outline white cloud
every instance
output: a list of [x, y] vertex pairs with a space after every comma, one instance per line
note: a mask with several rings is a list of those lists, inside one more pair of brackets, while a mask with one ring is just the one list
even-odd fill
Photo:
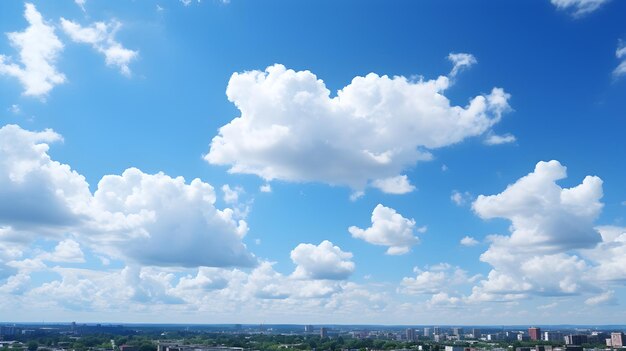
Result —
[[551, 0], [551, 3], [555, 6], [560, 10], [571, 11], [575, 17], [579, 17], [587, 14], [597, 10], [603, 5], [609, 2], [611, 0]]
[[10, 108], [7, 110], [14, 114], [19, 114], [21, 111], [20, 106], [16, 104], [12, 104]]
[[626, 74], [626, 44], [622, 41], [618, 42], [618, 47], [616, 51], [616, 57], [620, 60], [621, 60], [620, 64], [614, 69], [613, 74], [614, 77], [620, 77]]
[[85, 9], [86, 0], [74, 0], [75, 4], [79, 6], [84, 13]]
[[383, 179], [378, 179], [372, 182], [372, 186], [379, 189], [385, 193], [392, 194], [404, 194], [409, 193], [415, 190], [415, 186], [411, 184], [406, 175], [397, 176]]
[[40, 255], [38, 258], [42, 260], [50, 261], [55, 262], [59, 262], [80, 263], [85, 262], [84, 254], [80, 247], [79, 243], [75, 241], [70, 239], [66, 239], [58, 243], [53, 252]]
[[503, 113], [509, 110], [509, 95], [499, 88], [494, 88], [490, 94], [473, 97], [466, 107], [454, 106], [444, 94], [451, 81], [445, 75], [433, 80], [413, 81], [402, 76], [388, 77], [371, 73], [364, 77], [356, 77], [332, 98], [323, 81], [308, 71], [292, 71], [279, 64], [268, 67], [265, 71], [251, 71], [233, 74], [227, 88], [227, 98], [239, 108], [242, 115], [219, 129], [219, 134], [212, 139], [209, 153], [204, 158], [211, 164], [231, 166], [229, 172], [255, 174], [267, 180], [278, 179], [299, 182], [320, 182], [351, 187], [354, 191], [362, 191], [370, 182], [400, 176], [404, 170], [415, 165], [419, 161], [432, 159], [430, 150], [454, 144], [489, 131], [493, 125], [499, 122]]
[[[0, 240], [14, 242], [24, 246], [40, 236], [58, 237], [66, 233], [74, 233], [76, 241], [89, 246], [100, 253], [133, 260], [144, 264], [170, 266], [251, 266], [257, 261], [241, 241], [249, 228], [244, 220], [236, 220], [236, 211], [229, 208], [221, 210], [215, 207], [215, 193], [212, 186], [196, 178], [188, 184], [182, 177], [173, 178], [161, 173], [150, 175], [131, 167], [119, 175], [107, 175], [101, 179], [93, 196], [83, 176], [71, 170], [69, 166], [52, 160], [48, 154], [48, 143], [62, 140], [61, 136], [50, 130], [31, 132], [14, 125], [0, 127]], [[71, 242], [66, 241], [58, 249], [63, 250], [75, 248]]]
[[355, 268], [355, 264], [351, 261], [352, 253], [342, 251], [339, 247], [334, 245], [329, 241], [325, 240], [318, 245], [308, 244], [302, 243], [292, 250], [290, 256], [292, 260], [297, 266], [293, 274], [294, 278], [321, 279], [346, 279], [352, 274]]
[[562, 188], [555, 182], [566, 177], [566, 168], [557, 161], [538, 162], [534, 171], [510, 185], [500, 194], [488, 196], [480, 195], [473, 205], [474, 211], [482, 218], [486, 219], [499, 217], [508, 219], [512, 222], [510, 236], [495, 235], [488, 238], [491, 242], [489, 249], [481, 255], [481, 261], [488, 263], [493, 267], [487, 279], [474, 288], [471, 298], [477, 300], [521, 299], [529, 294], [550, 295], [576, 294], [597, 289], [591, 285], [587, 276], [590, 267], [587, 262], [571, 252], [572, 250], [591, 249], [600, 241], [600, 235], [593, 225], [603, 206], [600, 200], [603, 194], [601, 178], [587, 175], [581, 184], [571, 188]]
[[465, 53], [450, 53], [447, 58], [453, 63], [453, 67], [450, 73], [450, 77], [454, 77], [460, 72], [468, 68], [477, 63], [476, 59], [473, 55]]
[[264, 184], [259, 187], [259, 191], [266, 193], [268, 193], [272, 192], [272, 189], [270, 184], [268, 183], [266, 184]]
[[464, 246], [469, 246], [467, 247], [475, 246], [480, 243], [479, 242], [479, 241], [474, 238], [469, 236], [466, 236], [461, 239], [460, 244]]
[[472, 195], [468, 192], [466, 192], [462, 193], [454, 189], [450, 197], [451, 201], [457, 205], [458, 206], [462, 206], [464, 205], [472, 199]]
[[182, 177], [173, 178], [161, 173], [150, 175], [133, 168], [124, 171], [121, 176], [107, 175], [102, 178], [94, 195], [94, 208], [98, 211], [96, 219], [92, 224], [96, 232], [106, 231], [106, 235], [92, 236], [94, 241], [101, 242], [97, 247], [111, 248], [132, 260], [149, 265], [192, 266], [252, 266], [255, 260], [241, 241], [246, 234], [248, 229], [246, 222], [242, 220], [236, 221], [233, 217], [235, 211], [229, 208], [222, 210], [215, 208], [215, 193], [212, 186], [197, 179], [192, 180], [188, 185]]
[[239, 202], [239, 196], [244, 192], [242, 187], [236, 187], [232, 188], [227, 184], [226, 184], [222, 186], [222, 190], [224, 194], [224, 202], [228, 203], [229, 204], [235, 204]]
[[62, 232], [68, 228], [79, 224], [88, 210], [88, 203], [91, 195], [84, 177], [74, 171], [68, 166], [52, 160], [47, 153], [49, 143], [61, 141], [62, 137], [51, 130], [39, 132], [26, 131], [15, 125], [7, 125], [0, 128], [0, 227], [5, 227], [4, 240], [21, 241], [28, 240], [33, 235], [54, 235]]
[[121, 73], [127, 76], [131, 74], [129, 63], [138, 57], [138, 51], [128, 49], [124, 47], [115, 39], [115, 35], [122, 25], [119, 21], [113, 20], [107, 23], [103, 22], [96, 22], [86, 27], [84, 27], [75, 22], [61, 18], [61, 24], [64, 32], [75, 42], [80, 43], [89, 44], [97, 51], [105, 56], [105, 61], [108, 66], [117, 66]]
[[53, 87], [66, 81], [65, 75], [57, 71], [55, 64], [64, 46], [54, 32], [54, 27], [46, 23], [33, 4], [26, 2], [24, 16], [30, 25], [22, 32], [12, 32], [7, 34], [12, 47], [19, 51], [19, 60], [21, 65], [12, 62], [10, 57], [0, 55], [0, 74], [12, 76], [18, 79], [24, 87], [24, 95], [41, 97], [46, 95]]
[[428, 267], [423, 270], [417, 267], [414, 267], [415, 277], [404, 277], [401, 282], [400, 286], [400, 291], [407, 294], [436, 294], [455, 286], [465, 284], [473, 280], [472, 278], [468, 277], [467, 272], [458, 267], [452, 266], [446, 263], [442, 263], [431, 267]]
[[593, 296], [585, 300], [585, 304], [590, 305], [613, 305], [617, 303], [617, 301], [614, 295], [614, 291], [613, 290], [609, 290], [609, 291], [604, 292], [595, 296]]
[[409, 252], [412, 246], [419, 243], [419, 238], [414, 236], [415, 228], [415, 221], [404, 217], [391, 208], [378, 204], [373, 210], [371, 218], [371, 227], [364, 229], [353, 226], [349, 227], [349, 231], [353, 237], [358, 238], [375, 245], [388, 246], [386, 254], [393, 255], [401, 255]]
[[510, 134], [499, 135], [491, 133], [485, 138], [484, 143], [487, 145], [493, 146], [494, 145], [500, 145], [509, 143], [513, 143], [516, 141], [516, 137], [514, 135]]

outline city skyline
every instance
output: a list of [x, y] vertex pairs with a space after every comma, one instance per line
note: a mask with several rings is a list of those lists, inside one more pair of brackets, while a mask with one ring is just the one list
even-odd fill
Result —
[[[108, 323], [375, 325], [481, 326], [494, 325], [621, 325], [626, 319], [626, 167], [622, 164], [626, 151], [626, 3], [614, 0], [540, 0], [527, 2], [471, 1], [252, 1], [236, 0], [64, 1], [8, 1], [0, 3], [0, 236], [0, 319], [18, 323], [38, 321]], [[531, 338], [543, 338], [540, 329]]]

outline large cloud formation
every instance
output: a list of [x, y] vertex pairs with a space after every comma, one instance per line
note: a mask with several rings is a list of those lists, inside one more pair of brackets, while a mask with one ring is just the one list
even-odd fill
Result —
[[590, 264], [577, 253], [584, 249], [593, 249], [603, 240], [594, 226], [594, 222], [599, 215], [603, 206], [600, 200], [603, 195], [601, 179], [595, 176], [586, 176], [581, 184], [571, 188], [563, 188], [555, 182], [566, 177], [566, 168], [555, 160], [547, 162], [539, 162], [533, 172], [519, 179], [500, 194], [488, 196], [479, 196], [473, 204], [474, 211], [483, 219], [505, 218], [511, 221], [511, 236], [497, 235], [489, 237], [491, 244], [488, 250], [481, 255], [481, 260], [489, 264], [493, 267], [486, 279], [476, 286], [470, 299], [479, 300], [507, 300], [525, 297], [531, 294], [548, 295], [563, 295], [594, 291], [589, 274]]
[[59, 238], [64, 235], [71, 234], [97, 251], [113, 256], [149, 265], [194, 267], [199, 266], [252, 266], [256, 260], [241, 241], [247, 232], [247, 223], [242, 219], [238, 219], [233, 210], [228, 208], [221, 210], [215, 207], [216, 196], [212, 186], [196, 178], [187, 184], [183, 177], [172, 178], [162, 173], [146, 174], [135, 168], [128, 169], [120, 175], [103, 176], [93, 196], [85, 179], [67, 165], [52, 160], [48, 153], [49, 143], [61, 140], [61, 136], [51, 130], [31, 132], [14, 125], [0, 127], [0, 240], [27, 243], [39, 237]]
[[333, 98], [322, 80], [309, 71], [293, 71], [277, 63], [263, 71], [251, 71], [232, 74], [226, 92], [228, 99], [236, 105], [242, 115], [219, 129], [219, 134], [213, 138], [206, 160], [212, 164], [230, 166], [230, 172], [255, 174], [269, 181], [275, 179], [300, 182], [320, 182], [337, 185], [345, 185], [359, 191], [372, 182], [383, 191], [398, 193], [412, 191], [413, 187], [408, 184], [390, 187], [383, 180], [401, 176], [403, 171], [420, 161], [431, 159], [430, 150], [454, 144], [489, 131], [509, 108], [508, 101], [510, 95], [495, 87], [489, 94], [476, 96], [464, 107], [452, 105], [444, 93], [451, 83], [449, 77], [443, 76], [430, 80], [413, 80], [400, 76], [388, 77], [371, 73], [363, 77], [356, 77]]

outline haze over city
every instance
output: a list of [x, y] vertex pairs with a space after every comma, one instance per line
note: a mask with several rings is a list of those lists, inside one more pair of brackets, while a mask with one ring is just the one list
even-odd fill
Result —
[[[307, 350], [344, 349], [343, 344], [328, 345], [341, 337], [346, 349], [418, 349], [418, 334], [427, 338], [420, 351], [442, 351], [457, 341], [494, 342], [488, 347], [505, 350], [509, 342], [546, 341], [546, 347], [566, 345], [621, 348], [626, 311], [626, 2], [615, 0], [470, 1], [466, 0], [382, 1], [358, 0], [131, 0], [0, 1], [0, 327], [25, 349], [39, 349], [27, 335], [64, 335], [48, 345], [55, 350], [87, 350], [87, 346], [117, 351], [191, 351], [178, 344], [190, 337], [223, 347], [252, 349], [264, 342]], [[227, 325], [198, 330], [134, 328], [133, 324]], [[82, 345], [77, 338], [105, 332], [116, 337]], [[262, 333], [296, 336], [264, 340]], [[403, 326], [391, 330], [363, 325]]]

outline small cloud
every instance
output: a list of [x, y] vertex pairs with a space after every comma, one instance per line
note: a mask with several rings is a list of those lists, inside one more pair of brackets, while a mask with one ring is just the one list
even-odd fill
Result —
[[558, 304], [559, 303], [554, 302], [552, 303], [538, 306], [537, 309], [539, 309], [543, 310], [555, 308]]
[[450, 197], [451, 201], [457, 205], [458, 206], [462, 206], [466, 204], [473, 199], [471, 193], [467, 192], [462, 193], [454, 189]]
[[441, 170], [443, 172], [445, 172], [449, 169], [447, 165], [443, 164], [442, 163]]
[[268, 193], [272, 192], [272, 189], [270, 184], [268, 183], [266, 184], [264, 184], [259, 187], [259, 191], [266, 193]]
[[614, 296], [614, 292], [613, 290], [609, 290], [600, 294], [589, 298], [585, 300], [585, 304], [590, 305], [613, 305], [617, 304], [617, 300]]
[[261, 239], [257, 239], [259, 238], [255, 239], [255, 243], [256, 245], [260, 245], [261, 243]]
[[490, 134], [485, 138], [484, 143], [491, 146], [495, 145], [499, 145], [503, 144], [512, 143], [516, 141], [516, 137], [513, 135], [509, 133], [503, 135], [491, 134]]
[[354, 201], [353, 202], [359, 199], [365, 195], [364, 191], [355, 191], [351, 193], [350, 197], [350, 201]]
[[460, 72], [468, 68], [477, 63], [476, 58], [472, 54], [462, 53], [450, 53], [447, 57], [449, 61], [453, 63], [453, 67], [449, 75], [450, 77], [454, 77]]
[[595, 11], [605, 4], [611, 0], [551, 0], [550, 2], [560, 10], [571, 11], [573, 17], [581, 17], [585, 15]]
[[21, 111], [20, 106], [16, 104], [12, 104], [11, 107], [8, 108], [8, 111], [14, 114], [19, 114]]
[[222, 186], [222, 190], [224, 194], [223, 201], [229, 204], [235, 204], [239, 202], [239, 196], [244, 193], [244, 189], [238, 186], [232, 188], [227, 184], [226, 184]]
[[86, 11], [84, 5], [85, 7], [86, 0], [74, 0], [75, 4], [79, 6], [84, 13]]
[[158, 4], [156, 4], [156, 11], [158, 12], [160, 12], [164, 11], [164, 8]]
[[401, 175], [399, 176], [391, 177], [382, 179], [378, 179], [372, 182], [372, 186], [388, 194], [404, 194], [409, 193], [417, 189], [411, 184], [406, 175]]
[[464, 246], [470, 247], [475, 246], [480, 243], [479, 242], [479, 241], [474, 238], [469, 236], [466, 236], [460, 240], [460, 244]]
[[613, 72], [613, 76], [616, 78], [620, 77], [626, 74], [626, 43], [620, 40], [618, 44], [618, 47], [615, 54], [618, 59], [621, 60], [620, 64], [615, 68]]

